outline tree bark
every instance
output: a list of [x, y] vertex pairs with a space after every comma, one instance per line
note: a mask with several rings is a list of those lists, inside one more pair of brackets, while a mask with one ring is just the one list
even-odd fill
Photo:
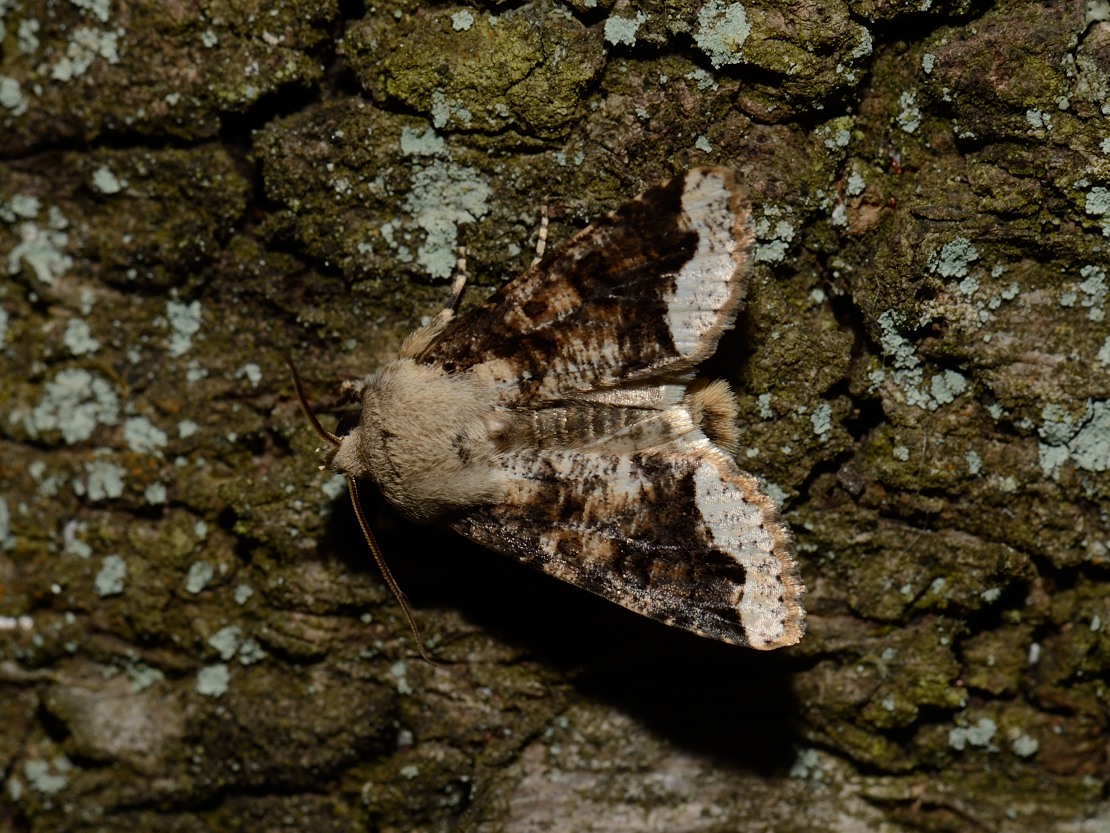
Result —
[[[0, 768], [0, 828], [31, 831], [153, 830], [692, 831], [1093, 831], [1110, 824], [1107, 683], [1110, 660], [1110, 323], [1106, 320], [1110, 187], [1110, 13], [1103, 3], [957, 2], [570, 3], [480, 7], [334, 3], [73, 3], [9, 3], [0, 12], [0, 373]], [[420, 662], [404, 619], [369, 560], [341, 481], [322, 473], [283, 361], [292, 355], [326, 418], [342, 408], [337, 384], [391, 359], [405, 335], [446, 303], [458, 246], [465, 244], [472, 281], [464, 306], [529, 265], [543, 205], [552, 211], [551, 246], [656, 181], [703, 163], [733, 167], [754, 200], [758, 246], [745, 309], [711, 365], [741, 392], [742, 465], [764, 480], [794, 531], [808, 597], [809, 631], [800, 645], [768, 656], [674, 632], [435, 530], [414, 527], [366, 503], [387, 559], [414, 607], [436, 665]]]

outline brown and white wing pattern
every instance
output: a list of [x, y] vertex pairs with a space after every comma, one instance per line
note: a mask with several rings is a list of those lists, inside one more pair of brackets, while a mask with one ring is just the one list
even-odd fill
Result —
[[743, 297], [753, 235], [749, 204], [731, 172], [720, 168], [697, 168], [651, 189], [622, 208], [597, 220], [550, 256], [448, 326], [417, 360], [437, 364], [456, 372], [467, 371], [497, 387], [500, 404], [571, 397], [584, 392], [639, 385], [647, 379], [684, 379], [693, 366], [713, 353], [721, 334], [733, 324]]
[[470, 511], [450, 525], [470, 539], [646, 616], [719, 640], [765, 650], [796, 644], [803, 632], [802, 586], [793, 560], [791, 534], [778, 519], [775, 508], [753, 477], [739, 470], [733, 461], [698, 432], [651, 450], [621, 454], [603, 448], [521, 452], [505, 461], [512, 485], [500, 503]]
[[317, 431], [331, 447], [328, 466], [348, 476], [363, 532], [376, 553], [370, 529], [358, 509], [356, 479], [369, 477], [391, 503], [410, 518], [442, 522], [475, 541], [649, 617], [719, 640], [766, 650], [795, 644], [804, 632], [803, 588], [793, 558], [791, 536], [755, 478], [741, 471], [726, 449], [738, 445], [735, 398], [724, 382], [693, 382], [694, 367], [713, 353], [723, 332], [732, 326], [743, 299], [753, 240], [749, 201], [729, 170], [703, 167], [679, 175], [591, 225], [550, 256], [454, 322], [448, 309], [410, 336], [398, 359], [348, 388], [363, 404], [357, 427], [333, 435], [322, 428], [298, 392]]

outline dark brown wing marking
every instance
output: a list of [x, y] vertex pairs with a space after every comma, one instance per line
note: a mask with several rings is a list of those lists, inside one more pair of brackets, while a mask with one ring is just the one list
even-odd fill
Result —
[[530, 270], [453, 323], [421, 354], [420, 361], [444, 364], [457, 371], [469, 370], [498, 386], [501, 404], [551, 399], [618, 386], [634, 386], [653, 378], [679, 378], [713, 352], [721, 333], [732, 324], [741, 302], [751, 242], [750, 209], [730, 171], [711, 168], [693, 170], [653, 189], [585, 229], [541, 265]]
[[766, 650], [793, 644], [802, 637], [804, 613], [801, 603], [804, 591], [791, 554], [792, 538], [756, 482], [697, 432], [655, 451], [621, 455], [576, 450], [521, 453], [505, 463], [514, 479], [503, 502], [468, 513], [451, 524], [456, 531], [482, 544], [649, 617], [723, 641]]

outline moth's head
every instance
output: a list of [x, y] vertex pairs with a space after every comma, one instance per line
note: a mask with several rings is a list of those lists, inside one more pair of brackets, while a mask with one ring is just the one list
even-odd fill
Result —
[[380, 432], [372, 420], [363, 422], [364, 409], [359, 402], [359, 410], [341, 417], [332, 436], [335, 441], [326, 452], [325, 464], [327, 468], [337, 473], [356, 478], [369, 478], [378, 483], [377, 468], [382, 465], [378, 455], [368, 453], [368, 449], [378, 449], [382, 444]]
[[367, 474], [359, 461], [358, 448], [359, 441], [358, 437], [361, 413], [344, 415], [338, 422], [335, 431], [331, 436], [337, 442], [332, 442], [330, 448], [325, 449], [325, 467], [337, 473], [357, 477], [363, 477]]

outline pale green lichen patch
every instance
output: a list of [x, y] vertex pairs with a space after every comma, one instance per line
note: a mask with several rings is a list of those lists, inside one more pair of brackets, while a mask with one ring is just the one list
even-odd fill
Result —
[[246, 380], [252, 387], [257, 388], [262, 379], [262, 372], [260, 366], [254, 362], [247, 362], [235, 371], [235, 377]]
[[1088, 191], [1085, 197], [1085, 204], [1084, 206], [1086, 213], [1097, 216], [1110, 214], [1110, 188], [1099, 186], [1094, 186]]
[[0, 220], [9, 224], [15, 223], [19, 219], [35, 219], [41, 211], [41, 202], [36, 196], [29, 194], [16, 193], [6, 201], [0, 201]]
[[1073, 461], [1078, 468], [1094, 472], [1104, 472], [1110, 469], [1110, 401], [1089, 401], [1078, 431], [1068, 440], [1067, 445]]
[[[73, 265], [73, 260], [66, 250], [69, 240], [69, 222], [56, 206], [50, 206], [45, 225], [30, 220], [17, 225], [19, 241], [8, 253], [7, 264], [9, 274], [16, 275], [23, 266], [27, 266], [39, 281], [49, 286], [66, 275]], [[17, 205], [13, 204], [12, 209], [16, 216], [23, 216], [15, 211]], [[33, 204], [37, 211], [37, 200]]]
[[970, 266], [979, 258], [979, 252], [967, 237], [960, 236], [955, 238], [930, 255], [928, 265], [931, 271], [944, 279], [959, 278], [965, 278], [968, 274]]
[[129, 682], [131, 693], [137, 694], [148, 690], [165, 679], [165, 673], [157, 668], [149, 666], [141, 662], [133, 662], [127, 664], [124, 670]]
[[49, 76], [51, 80], [65, 83], [85, 74], [96, 61], [101, 60], [113, 65], [120, 63], [120, 40], [123, 30], [109, 30], [85, 26], [77, 26], [71, 33], [65, 48], [65, 53], [50, 67]]
[[1096, 356], [1098, 362], [1104, 366], [1110, 366], [1110, 336], [1107, 336]]
[[1051, 130], [1052, 126], [1052, 114], [1043, 111], [1037, 108], [1031, 108], [1025, 111], [1026, 122], [1033, 131], [1040, 132]]
[[417, 251], [417, 260], [430, 277], [447, 278], [453, 274], [457, 258], [458, 230], [461, 224], [475, 222], [488, 212], [491, 189], [481, 174], [473, 169], [446, 163], [434, 162], [427, 167], [417, 170], [413, 176], [412, 187], [405, 201], [405, 208], [424, 232], [424, 239]]
[[774, 411], [771, 406], [772, 397], [772, 393], [762, 393], [757, 398], [757, 403], [758, 413], [761, 418], [767, 420], [773, 419], [775, 415]]
[[811, 415], [811, 423], [815, 434], [823, 441], [827, 440], [829, 434], [832, 428], [832, 413], [831, 406], [827, 403], [822, 403], [816, 407]]
[[197, 672], [195, 687], [197, 692], [204, 696], [218, 698], [227, 692], [230, 682], [230, 672], [226, 664], [219, 663], [202, 668]]
[[116, 390], [107, 379], [81, 368], [71, 368], [60, 371], [44, 385], [41, 399], [31, 410], [16, 413], [31, 436], [38, 437], [58, 432], [66, 444], [75, 444], [90, 438], [99, 425], [115, 425], [119, 420], [120, 400]]
[[[477, 222], [489, 212], [492, 191], [485, 177], [476, 169], [451, 162], [444, 141], [432, 130], [419, 131], [405, 126], [401, 131], [400, 144], [402, 153], [418, 161], [405, 202], [409, 222], [390, 220], [379, 227], [380, 238], [403, 261], [415, 260], [425, 276], [445, 278], [453, 274], [457, 260], [460, 226]], [[360, 255], [369, 255], [375, 246], [369, 242], [359, 246]], [[420, 231], [414, 236], [412, 226]]]
[[922, 114], [918, 104], [916, 90], [906, 90], [899, 97], [900, 110], [896, 117], [897, 124], [903, 131], [909, 134], [915, 133], [921, 125]]
[[95, 579], [94, 586], [94, 592], [101, 597], [105, 597], [122, 594], [124, 588], [124, 583], [127, 573], [127, 566], [123, 558], [115, 554], [106, 556], [103, 560], [101, 568]]
[[252, 665], [261, 661], [267, 657], [267, 653], [258, 642], [249, 637], [244, 639], [239, 647], [239, 661], [241, 665], [247, 666]]
[[143, 454], [160, 454], [162, 449], [166, 447], [169, 441], [166, 433], [152, 423], [150, 419], [144, 416], [128, 418], [124, 424], [124, 439], [131, 451]]
[[221, 629], [211, 636], [207, 641], [209, 645], [213, 647], [224, 661], [231, 660], [239, 649], [243, 640], [241, 627], [232, 625]]
[[462, 9], [450, 15], [453, 28], [457, 31], [465, 31], [475, 24], [475, 18], [472, 12], [468, 9]]
[[30, 101], [23, 91], [22, 86], [18, 80], [4, 75], [0, 75], [0, 105], [10, 111], [13, 116], [20, 116], [27, 112]]
[[413, 694], [413, 689], [408, 679], [408, 668], [405, 662], [401, 661], [393, 664], [390, 668], [390, 673], [393, 677], [395, 681], [397, 692], [402, 695]]
[[171, 357], [179, 357], [188, 352], [192, 347], [192, 338], [201, 330], [202, 310], [200, 302], [196, 300], [187, 303], [171, 300], [166, 302], [166, 316], [171, 332], [168, 344], [168, 352]]
[[1103, 268], [1093, 265], [1086, 265], [1080, 268], [1081, 280], [1076, 287], [1079, 293], [1079, 301], [1081, 307], [1088, 309], [1087, 318], [1092, 321], [1099, 322], [1105, 320], [1105, 308], [1108, 292], [1106, 274]]
[[740, 2], [727, 3], [717, 0], [709, 0], [699, 10], [697, 19], [698, 27], [695, 36], [695, 43], [709, 58], [715, 68], [740, 62], [743, 45], [751, 33], [751, 29], [744, 6]]
[[817, 134], [823, 136], [822, 143], [825, 148], [834, 152], [847, 148], [852, 142], [852, 121], [847, 118], [839, 118], [821, 125]]
[[638, 11], [632, 18], [615, 15], [610, 17], [606, 20], [604, 27], [604, 34], [606, 42], [615, 45], [633, 46], [636, 42], [637, 32], [642, 24], [648, 20], [646, 15]]
[[[19, 50], [26, 55], [32, 53], [39, 48], [39, 41], [37, 35], [41, 27], [38, 19], [34, 18], [26, 18], [20, 21], [17, 33], [17, 39]], [[0, 21], [0, 37], [3, 33], [3, 23]]]
[[997, 724], [988, 717], [982, 717], [973, 724], [955, 727], [949, 731], [949, 746], [958, 751], [962, 751], [970, 747], [991, 748], [998, 730]]
[[230, 625], [219, 630], [208, 639], [208, 644], [216, 650], [222, 660], [226, 662], [230, 661], [238, 655], [240, 664], [245, 666], [254, 664], [265, 658], [266, 654], [255, 640], [244, 635], [242, 628], [236, 625]]
[[946, 370], [933, 376], [930, 383], [931, 402], [937, 406], [949, 404], [968, 390], [968, 383], [966, 377], [954, 370]]
[[806, 109], [819, 108], [822, 99], [853, 86], [865, 69], [873, 48], [871, 33], [854, 19], [847, 4], [839, 2], [826, 3], [818, 16], [794, 7], [786, 9], [757, 2], [742, 3], [725, 0], [710, 0], [695, 6], [697, 12], [691, 18], [670, 24], [671, 31], [690, 31], [699, 50], [716, 70], [728, 71], [730, 67], [741, 65], [755, 66], [776, 76], [775, 91], [766, 103], [773, 108], [781, 108], [784, 102]]
[[92, 554], [92, 547], [78, 535], [85, 535], [87, 528], [87, 524], [79, 521], [69, 521], [63, 529], [63, 552], [81, 558], [89, 558]]
[[1039, 447], [1040, 464], [1045, 476], [1055, 478], [1059, 475], [1061, 467], [1070, 462], [1078, 468], [1093, 472], [1104, 472], [1110, 469], [1110, 401], [1100, 400], [1089, 400], [1081, 417], [1075, 418], [1053, 402], [1047, 405], [1042, 410], [1042, 423], [1038, 430], [1041, 439]]
[[403, 155], [410, 156], [437, 156], [446, 155], [447, 147], [444, 139], [431, 128], [421, 130], [407, 126], [401, 129], [400, 148]]
[[107, 165], [102, 165], [94, 171], [92, 183], [94, 187], [100, 192], [107, 195], [111, 195], [119, 193], [125, 187], [125, 183], [121, 181]]
[[772, 206], [766, 206], [763, 211], [763, 216], [755, 221], [755, 230], [758, 241], [755, 250], [755, 258], [756, 262], [775, 263], [783, 261], [796, 234], [796, 229], [786, 210]]
[[902, 332], [903, 318], [896, 311], [888, 310], [878, 317], [879, 341], [883, 353], [890, 364], [890, 371], [878, 370], [872, 376], [873, 389], [888, 385], [898, 400], [925, 410], [934, 411], [939, 407], [950, 404], [969, 390], [969, 382], [965, 375], [955, 370], [949, 369], [929, 374], [926, 365], [919, 357], [913, 344]]
[[111, 5], [110, 0], [69, 0], [73, 5], [89, 13], [102, 23], [108, 22], [110, 9]]
[[[267, 190], [288, 209], [297, 232], [312, 255], [339, 266], [350, 279], [374, 279], [363, 287], [391, 295], [387, 303], [401, 302], [381, 280], [397, 281], [407, 276], [447, 277], [454, 271], [461, 226], [485, 220], [493, 205], [490, 177], [478, 167], [455, 160], [460, 151], [423, 122], [408, 117], [398, 118], [349, 102], [286, 126], [285, 132], [263, 135], [260, 145]], [[327, 168], [314, 163], [320, 146], [330, 146], [334, 161]], [[367, 316], [363, 298], [356, 298], [343, 314]], [[466, 235], [472, 265], [476, 260], [473, 230]], [[338, 177], [348, 182], [348, 188], [338, 195], [333, 186]], [[379, 337], [388, 335], [380, 329], [368, 334]], [[479, 163], [482, 158], [466, 154]]]
[[104, 501], [118, 498], [123, 495], [125, 482], [126, 472], [123, 467], [107, 459], [95, 459], [85, 464], [85, 479], [75, 478], [73, 482], [73, 488], [76, 495], [86, 497], [91, 501]]
[[143, 491], [144, 497], [147, 503], [152, 506], [164, 505], [168, 497], [168, 492], [165, 484], [161, 483], [151, 483], [146, 486]]
[[207, 588], [215, 574], [215, 569], [208, 561], [200, 560], [190, 565], [185, 582], [185, 591], [193, 595], [197, 595]]
[[29, 786], [37, 792], [46, 795], [54, 795], [59, 793], [68, 786], [70, 774], [74, 768], [72, 762], [64, 755], [58, 755], [50, 760], [32, 759], [25, 762], [23, 766], [23, 774]]
[[1036, 739], [1023, 732], [1011, 741], [1011, 749], [1018, 757], [1027, 758], [1036, 754], [1040, 745]]
[[75, 356], [81, 356], [95, 353], [100, 347], [100, 341], [92, 337], [90, 327], [87, 321], [75, 318], [67, 322], [63, 337], [63, 341], [70, 352]]

